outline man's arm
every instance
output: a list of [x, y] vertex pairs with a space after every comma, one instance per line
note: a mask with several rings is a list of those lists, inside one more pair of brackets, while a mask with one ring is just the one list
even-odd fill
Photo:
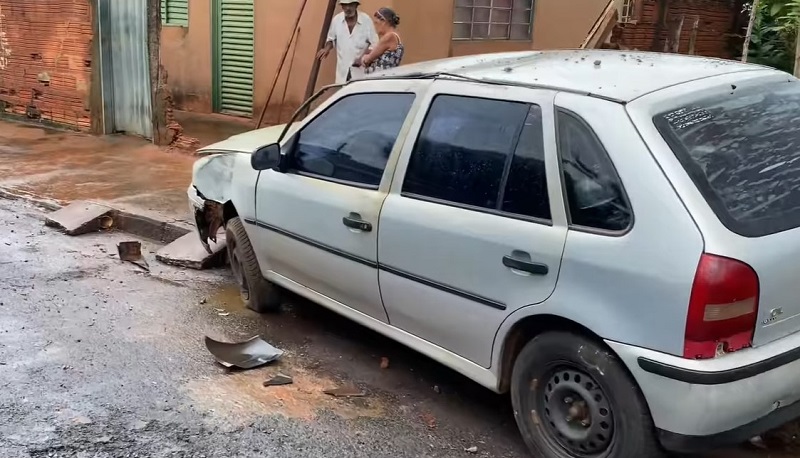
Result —
[[336, 42], [336, 35], [335, 22], [337, 18], [335, 17], [331, 24], [329, 28], [328, 35], [326, 43], [323, 48], [318, 51], [317, 55], [317, 59], [321, 60], [326, 58], [329, 54], [333, 48]]

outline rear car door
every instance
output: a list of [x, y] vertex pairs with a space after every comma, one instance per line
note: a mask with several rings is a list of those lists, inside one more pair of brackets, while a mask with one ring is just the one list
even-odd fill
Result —
[[274, 273], [386, 323], [387, 319], [381, 300], [377, 278], [377, 255], [378, 215], [390, 185], [391, 173], [396, 157], [393, 152], [402, 145], [404, 126], [414, 108], [418, 90], [423, 90], [425, 84], [405, 83], [394, 92], [385, 90], [387, 82], [357, 82], [342, 89], [331, 102], [320, 109], [281, 146], [289, 157], [290, 165], [288, 174], [270, 170], [262, 173], [257, 186], [257, 209], [258, 244], [266, 263]]
[[490, 367], [493, 339], [503, 320], [517, 308], [546, 301], [555, 288], [567, 231], [557, 161], [553, 111], [554, 92], [442, 80], [434, 83], [426, 101], [427, 113], [420, 113], [411, 131], [420, 133], [406, 142], [391, 189], [381, 213], [379, 245], [380, 288], [391, 324], [485, 367]]

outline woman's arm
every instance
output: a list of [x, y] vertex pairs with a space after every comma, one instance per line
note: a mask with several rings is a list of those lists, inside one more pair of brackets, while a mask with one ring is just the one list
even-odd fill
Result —
[[372, 48], [372, 51], [363, 57], [362, 56], [361, 62], [363, 66], [367, 66], [371, 64], [371, 63], [385, 52], [391, 49], [396, 38], [395, 34], [391, 34], [387, 33], [382, 37], [377, 45]]

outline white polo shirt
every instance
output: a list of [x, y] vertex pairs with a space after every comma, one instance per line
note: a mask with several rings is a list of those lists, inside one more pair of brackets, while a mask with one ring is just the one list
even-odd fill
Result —
[[364, 77], [364, 69], [351, 66], [356, 58], [362, 56], [370, 46], [378, 44], [378, 37], [371, 18], [365, 13], [359, 11], [356, 25], [351, 33], [346, 21], [343, 11], [333, 18], [329, 31], [327, 41], [333, 42], [337, 53], [336, 80], [337, 84], [346, 82], [349, 71], [352, 79]]

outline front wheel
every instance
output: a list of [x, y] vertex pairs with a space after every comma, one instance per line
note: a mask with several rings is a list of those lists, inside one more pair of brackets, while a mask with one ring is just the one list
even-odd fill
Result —
[[656, 438], [653, 422], [640, 390], [630, 378], [620, 361], [605, 348], [579, 335], [565, 332], [549, 332], [537, 336], [524, 347], [516, 360], [512, 374], [511, 393], [516, 421], [524, 440], [534, 456], [538, 458], [661, 458], [664, 454]]
[[277, 287], [264, 278], [259, 267], [254, 250], [240, 218], [236, 217], [228, 221], [226, 228], [226, 237], [228, 257], [234, 277], [239, 287], [241, 297], [245, 305], [252, 310], [261, 313], [278, 311], [281, 304], [280, 292]]

